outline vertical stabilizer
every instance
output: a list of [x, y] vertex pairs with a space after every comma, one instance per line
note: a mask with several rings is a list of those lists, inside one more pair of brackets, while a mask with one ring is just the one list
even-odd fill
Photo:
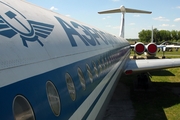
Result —
[[120, 13], [121, 11], [122, 15], [121, 18], [121, 22], [119, 36], [124, 38], [124, 31], [125, 17], [125, 13], [143, 13], [150, 14], [153, 12], [147, 11], [134, 9], [126, 8], [123, 6], [120, 7], [120, 8], [109, 10], [98, 12], [99, 14], [103, 14], [116, 13]]
[[120, 27], [119, 36], [124, 38], [124, 33], [125, 29], [124, 31], [125, 18], [125, 13], [123, 12], [121, 16], [121, 23]]
[[153, 25], [152, 27], [151, 38], [151, 43], [153, 43]]

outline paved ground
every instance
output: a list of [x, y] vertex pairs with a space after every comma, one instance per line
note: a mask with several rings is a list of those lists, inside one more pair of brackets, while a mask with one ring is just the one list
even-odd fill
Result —
[[132, 101], [130, 99], [130, 88], [123, 84], [124, 83], [119, 82], [114, 93], [110, 102], [107, 109], [104, 117], [103, 120], [133, 120], [135, 116], [135, 113], [132, 105]]

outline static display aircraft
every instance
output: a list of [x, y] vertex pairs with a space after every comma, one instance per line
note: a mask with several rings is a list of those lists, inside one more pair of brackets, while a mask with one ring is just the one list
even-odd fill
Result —
[[[0, 57], [0, 96], [0, 120], [64, 120], [68, 119], [73, 120], [87, 120], [102, 119], [107, 105], [110, 100], [121, 74], [131, 74], [135, 72], [139, 72], [180, 66], [180, 59], [148, 60], [129, 60], [130, 48], [129, 42], [122, 37], [115, 36], [96, 28], [85, 24], [51, 11], [42, 8], [22, 0], [0, 0]], [[124, 13], [129, 11], [132, 12], [147, 12], [133, 9], [128, 9], [122, 6], [118, 11]], [[124, 15], [123, 17], [121, 33], [124, 33]]]
[[153, 33], [153, 28], [152, 26], [151, 38], [151, 42], [149, 44], [145, 45], [143, 44], [145, 43], [139, 42], [135, 43], [137, 44], [131, 45], [132, 50], [133, 48], [134, 54], [134, 55], [133, 58], [136, 59], [136, 55], [135, 54], [142, 55], [144, 53], [147, 58], [153, 58], [157, 55], [155, 54], [160, 51], [161, 49], [163, 53], [162, 58], [165, 58], [165, 53], [166, 49], [171, 48], [169, 49], [175, 48], [177, 51], [180, 47], [179, 45], [169, 45], [165, 44], [168, 42], [164, 42], [159, 45], [158, 46], [155, 42], [154, 44]]

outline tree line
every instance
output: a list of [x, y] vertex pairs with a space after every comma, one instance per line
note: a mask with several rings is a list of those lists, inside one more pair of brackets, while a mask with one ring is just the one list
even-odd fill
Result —
[[[167, 30], [159, 30], [156, 28], [154, 29], [153, 30], [153, 42], [160, 43], [165, 42], [163, 41], [172, 42], [180, 42], [180, 31], [174, 30], [171, 31]], [[138, 35], [140, 41], [146, 43], [147, 43], [151, 42], [151, 38], [152, 30], [143, 30], [139, 32]]]

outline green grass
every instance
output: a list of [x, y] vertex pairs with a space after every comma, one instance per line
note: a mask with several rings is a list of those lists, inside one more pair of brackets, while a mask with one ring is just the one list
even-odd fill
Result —
[[[165, 54], [166, 58], [180, 58], [180, 50], [176, 51], [174, 48], [172, 52], [170, 52], [166, 51]], [[156, 57], [160, 57], [160, 59], [163, 55], [163, 52], [161, 51], [159, 52], [157, 52]], [[134, 55], [134, 53], [135, 52], [131, 51], [131, 55]], [[139, 56], [144, 57], [146, 56], [143, 54]]]
[[[122, 82], [131, 88], [131, 99], [133, 103], [133, 108], [134, 106], [136, 117], [135, 115], [135, 120], [180, 120], [180, 68], [170, 68], [172, 69], [168, 69], [156, 71], [149, 72], [152, 76], [151, 80], [152, 82], [152, 88], [149, 90], [135, 91], [133, 82], [135, 79], [137, 75], [123, 76], [121, 77]], [[180, 51], [176, 52], [174, 51], [172, 52], [166, 52], [166, 54], [170, 56], [167, 57], [171, 58], [178, 57], [172, 55], [180, 55]], [[161, 53], [158, 53], [157, 56], [161, 55]]]

